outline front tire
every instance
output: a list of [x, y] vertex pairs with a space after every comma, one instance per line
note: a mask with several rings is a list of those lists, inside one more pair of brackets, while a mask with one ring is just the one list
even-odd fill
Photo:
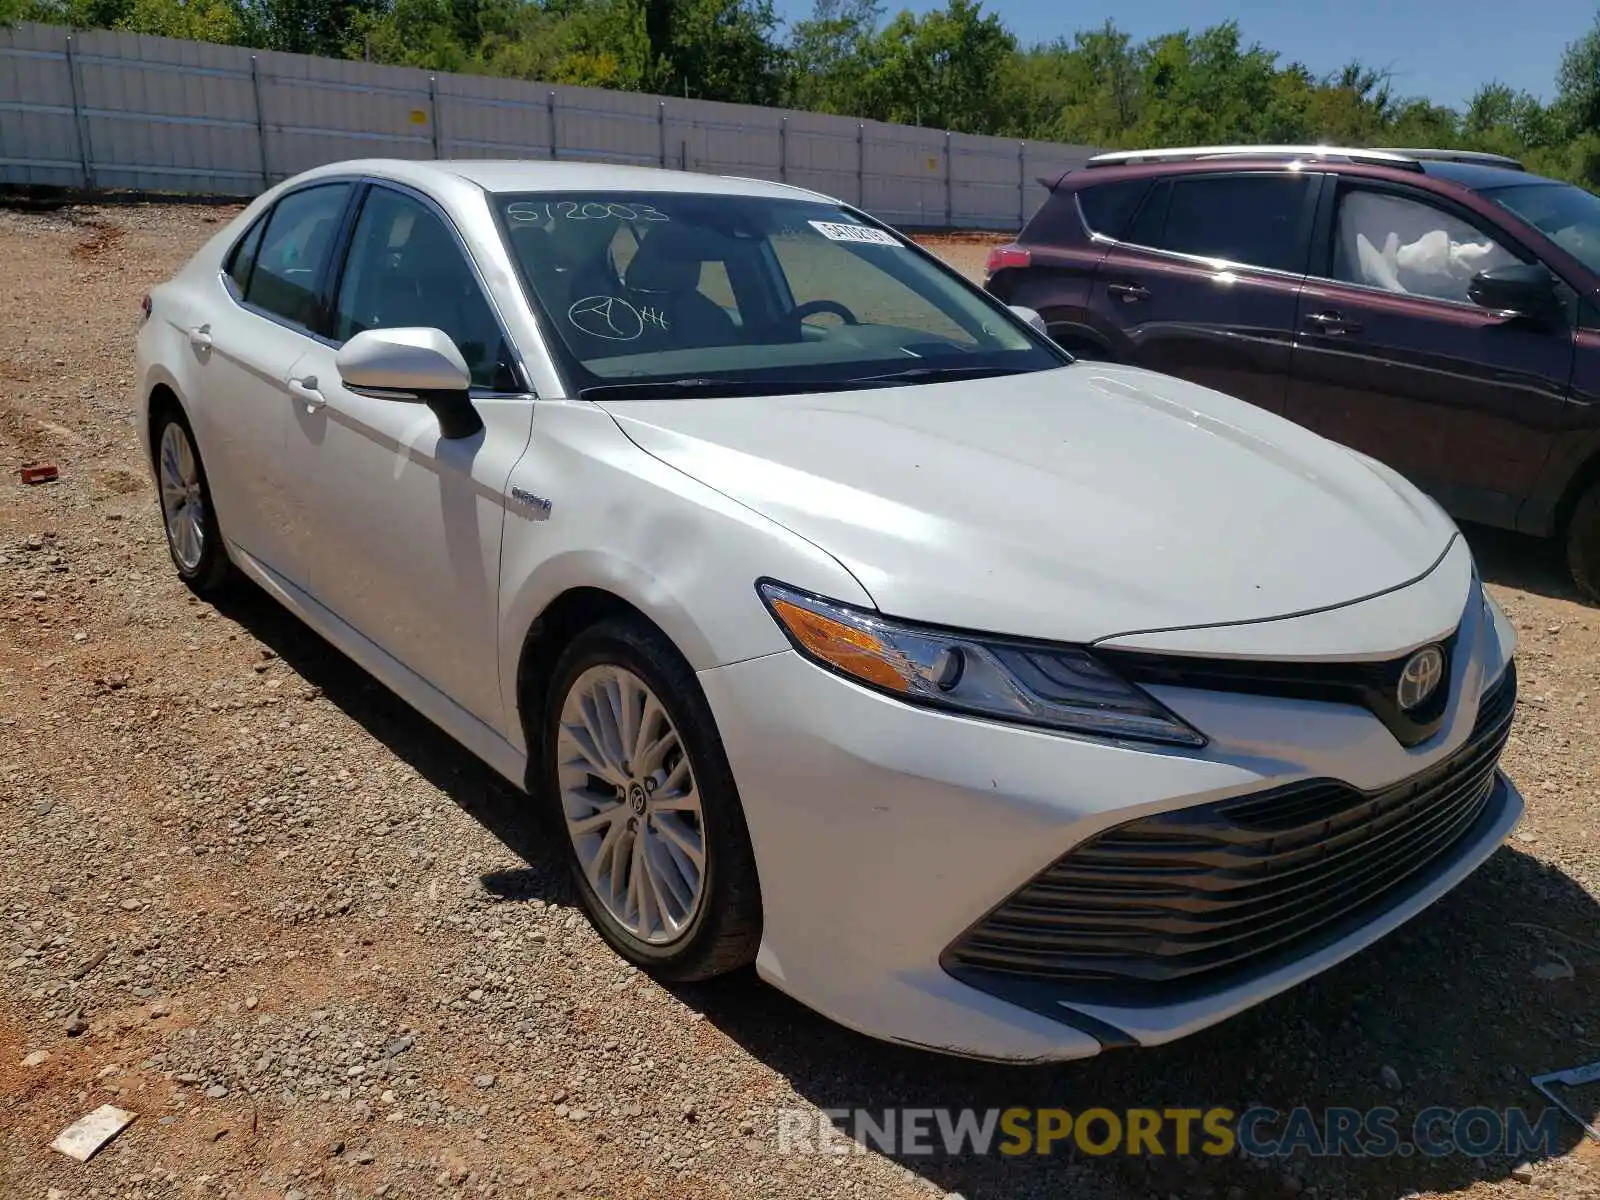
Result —
[[736, 787], [712, 715], [690, 667], [662, 635], [638, 622], [609, 619], [579, 634], [556, 662], [544, 710], [544, 772], [555, 819], [563, 831], [568, 862], [585, 908], [596, 929], [622, 957], [665, 982], [708, 980], [753, 962], [761, 933], [761, 902], [754, 857]]
[[180, 409], [168, 408], [157, 420], [154, 438], [157, 482], [169, 552], [180, 577], [191, 590], [203, 597], [212, 597], [223, 591], [231, 580], [231, 567], [213, 506], [207, 478], [190, 425]]
[[1600, 602], [1600, 480], [1590, 485], [1577, 502], [1567, 526], [1566, 543], [1567, 564], [1573, 580], [1591, 602]]

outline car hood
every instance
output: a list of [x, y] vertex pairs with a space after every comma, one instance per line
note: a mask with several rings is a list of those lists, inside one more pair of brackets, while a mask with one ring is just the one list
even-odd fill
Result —
[[1202, 387], [1134, 368], [1085, 362], [1041, 373], [928, 385], [794, 396], [612, 401], [602, 405], [643, 450], [817, 544], [849, 569], [885, 614], [961, 628], [1085, 643], [1130, 632], [1249, 622], [1331, 608], [1399, 587], [1424, 576], [1441, 558], [1456, 530], [1435, 504], [1385, 468], [1260, 409]]

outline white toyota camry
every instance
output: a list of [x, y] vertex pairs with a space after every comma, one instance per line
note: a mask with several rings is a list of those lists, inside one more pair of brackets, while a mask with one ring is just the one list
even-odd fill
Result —
[[1497, 766], [1515, 705], [1512, 629], [1480, 585], [1468, 547], [1443, 511], [1389, 469], [1229, 396], [1137, 369], [1072, 360], [1040, 333], [1037, 315], [1005, 309], [900, 235], [840, 201], [781, 184], [590, 164], [372, 161], [336, 164], [292, 178], [256, 200], [147, 300], [138, 345], [137, 405], [178, 573], [203, 596], [244, 574], [527, 794], [529, 821], [548, 816], [594, 925], [621, 956], [666, 980], [700, 980], [745, 966], [842, 1024], [904, 1043], [999, 1060], [1065, 1059], [1181, 1037], [1293, 985], [1371, 942], [1441, 896], [1498, 847], [1523, 805]]

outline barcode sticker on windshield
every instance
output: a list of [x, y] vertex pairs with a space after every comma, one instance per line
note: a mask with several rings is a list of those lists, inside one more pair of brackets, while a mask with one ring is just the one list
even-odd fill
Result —
[[883, 231], [862, 225], [847, 223], [835, 223], [812, 220], [807, 222], [827, 239], [838, 242], [849, 242], [867, 244], [896, 246], [900, 244], [893, 236]]

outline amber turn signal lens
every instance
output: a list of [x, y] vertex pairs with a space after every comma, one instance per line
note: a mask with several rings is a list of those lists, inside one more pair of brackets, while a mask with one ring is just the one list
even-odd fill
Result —
[[785, 600], [774, 599], [771, 604], [773, 611], [807, 652], [846, 673], [876, 686], [903, 693], [911, 689], [905, 673], [894, 666], [892, 660], [903, 657], [891, 647], [869, 633], [802, 608]]

